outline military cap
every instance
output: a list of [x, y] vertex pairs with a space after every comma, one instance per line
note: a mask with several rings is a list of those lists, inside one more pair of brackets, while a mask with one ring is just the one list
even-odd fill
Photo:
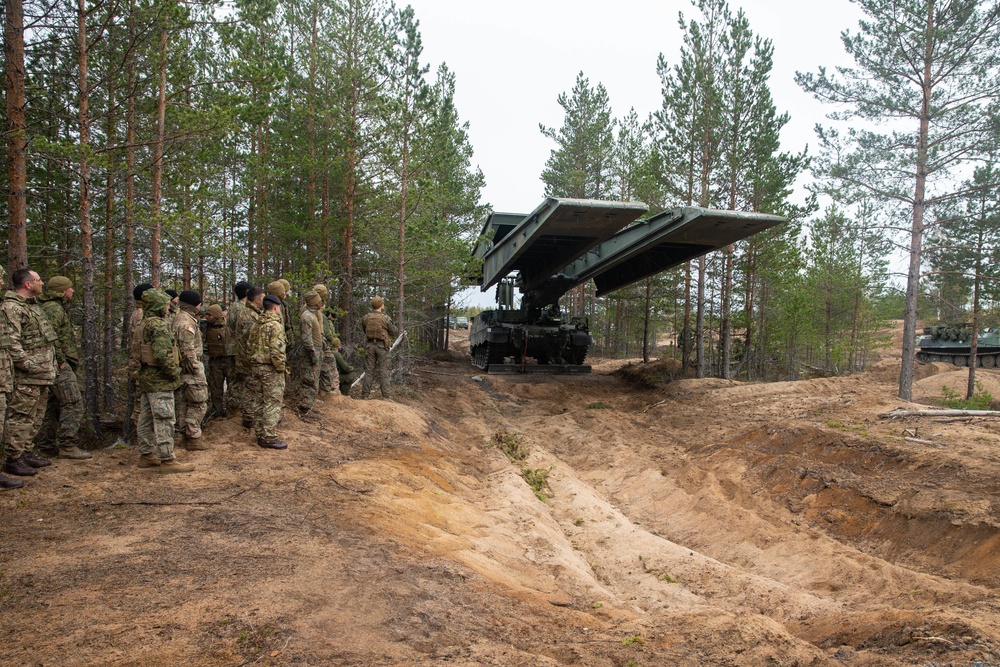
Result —
[[341, 347], [341, 342], [339, 338], [340, 337], [335, 337], [329, 341], [329, 345], [333, 348], [337, 348]]
[[283, 278], [278, 278], [277, 282], [281, 283], [284, 288], [285, 296], [289, 295], [291, 290], [291, 285], [288, 280]]
[[380, 296], [376, 296], [372, 298], [370, 303], [373, 310], [382, 307], [384, 304], [384, 299]]
[[51, 293], [62, 295], [69, 289], [73, 287], [72, 281], [68, 278], [64, 276], [54, 276], [47, 281], [46, 286]]
[[238, 299], [242, 299], [246, 297], [249, 290], [252, 286], [249, 282], [245, 281], [240, 281], [234, 284], [234, 293]]
[[317, 284], [312, 287], [312, 291], [314, 291], [319, 294], [324, 301], [326, 300], [329, 295], [329, 289], [325, 285], [321, 284]]
[[192, 306], [197, 306], [201, 304], [202, 300], [200, 295], [197, 291], [191, 290], [185, 290], [179, 294], [179, 301]]
[[133, 296], [135, 301], [140, 302], [142, 299], [143, 293], [148, 290], [154, 287], [149, 283], [142, 283], [133, 288]]
[[179, 296], [179, 294], [176, 290], [172, 289], [168, 289], [164, 291], [171, 299], [180, 297]]
[[273, 281], [266, 286], [266, 291], [269, 296], [273, 296], [281, 299], [284, 295], [285, 289], [283, 284], [279, 281]]
[[223, 317], [223, 311], [222, 307], [218, 304], [213, 304], [207, 308], [206, 313], [214, 318], [219, 319]]
[[278, 305], [278, 306], [282, 305], [281, 299], [275, 295], [270, 295], [270, 294], [264, 298], [263, 302], [265, 305], [270, 304]]
[[163, 312], [169, 305], [171, 298], [166, 292], [156, 288], [150, 288], [142, 293], [142, 301], [144, 309], [154, 312], [156, 311]]
[[314, 308], [320, 308], [323, 304], [323, 298], [316, 292], [311, 290], [306, 292], [304, 296], [304, 300], [307, 305]]

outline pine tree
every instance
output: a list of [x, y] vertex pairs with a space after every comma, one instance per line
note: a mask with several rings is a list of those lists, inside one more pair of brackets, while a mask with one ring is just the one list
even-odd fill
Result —
[[[855, 59], [856, 68], [839, 68], [836, 76], [821, 68], [818, 74], [797, 73], [798, 84], [821, 100], [845, 107], [829, 117], [836, 121], [854, 121], [842, 138], [835, 130], [819, 128], [823, 159], [817, 165], [818, 175], [868, 191], [873, 197], [890, 200], [910, 210], [909, 257], [899, 395], [908, 401], [912, 396], [917, 309], [923, 236], [932, 223], [928, 212], [962, 195], [967, 189], [950, 178], [953, 172], [983, 154], [993, 134], [989, 109], [1000, 94], [1000, 4], [995, 0], [858, 0], [869, 20], [862, 21], [856, 34], [845, 31], [841, 36], [846, 50]], [[864, 123], [892, 120], [889, 131], [868, 130]]]

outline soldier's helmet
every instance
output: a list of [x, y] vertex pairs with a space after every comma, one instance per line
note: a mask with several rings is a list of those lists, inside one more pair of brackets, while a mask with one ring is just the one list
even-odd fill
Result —
[[322, 297], [315, 291], [311, 290], [306, 292], [304, 296], [304, 300], [307, 305], [312, 308], [320, 308], [323, 304]]
[[147, 312], [154, 315], [163, 315], [167, 310], [171, 301], [171, 297], [165, 292], [157, 288], [152, 288], [143, 292], [142, 297], [143, 309]]
[[312, 291], [316, 291], [324, 301], [328, 298], [329, 294], [329, 289], [323, 284], [317, 284], [312, 287]]
[[268, 284], [266, 289], [267, 295], [276, 297], [280, 300], [284, 295], [284, 285], [279, 281], [273, 281]]
[[54, 276], [49, 279], [46, 284], [46, 289], [52, 294], [61, 296], [65, 294], [67, 290], [73, 287], [72, 281], [68, 278], [64, 276]]
[[384, 299], [380, 296], [376, 296], [372, 298], [370, 303], [373, 310], [376, 310], [384, 305]]

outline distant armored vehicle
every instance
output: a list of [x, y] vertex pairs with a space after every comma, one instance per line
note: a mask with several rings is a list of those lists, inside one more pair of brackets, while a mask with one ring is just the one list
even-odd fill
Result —
[[[496, 284], [498, 309], [484, 311], [471, 320], [469, 340], [473, 364], [491, 373], [528, 372], [587, 373], [591, 369], [583, 363], [592, 341], [586, 318], [567, 318], [558, 307], [559, 297], [593, 278], [600, 296], [666, 270], [786, 221], [780, 216], [689, 207], [666, 210], [645, 220], [636, 220], [649, 210], [645, 203], [634, 202], [548, 198], [530, 214], [492, 213], [486, 221], [474, 257], [482, 262], [481, 274], [469, 277], [485, 291]], [[519, 308], [514, 306], [514, 287], [523, 294]]]
[[[972, 327], [966, 323], [957, 325], [939, 325], [923, 328], [924, 335], [918, 342], [917, 360], [923, 362], [940, 362], [949, 363], [962, 367], [968, 367], [971, 353]], [[1000, 354], [1000, 332], [993, 329], [986, 329], [978, 335], [977, 348], [977, 367], [995, 368]]]

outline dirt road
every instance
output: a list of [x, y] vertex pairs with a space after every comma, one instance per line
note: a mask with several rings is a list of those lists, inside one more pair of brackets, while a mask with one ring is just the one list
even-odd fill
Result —
[[[592, 376], [548, 377], [483, 376], [460, 358], [415, 366], [412, 389], [389, 401], [326, 397], [322, 424], [305, 424], [288, 412], [281, 427], [291, 446], [284, 453], [257, 449], [236, 418], [212, 422], [205, 431], [214, 449], [181, 455], [199, 464], [195, 474], [164, 477], [136, 469], [134, 449], [105, 450], [86, 463], [57, 462], [18, 491], [1, 494], [0, 664], [23, 665], [628, 665], [1000, 665], [1000, 537], [1000, 423], [878, 419], [893, 406], [899, 359], [890, 356], [860, 376], [761, 385], [715, 380], [649, 381], [656, 369], [619, 371], [622, 362], [597, 362]], [[943, 365], [921, 365], [915, 394], [924, 403], [964, 384], [965, 372]], [[1000, 371], [980, 371], [984, 386], [1000, 397]], [[523, 460], [506, 456], [498, 444], [528, 452]], [[904, 442], [904, 430], [934, 444]], [[535, 479], [541, 501], [524, 478]]]

